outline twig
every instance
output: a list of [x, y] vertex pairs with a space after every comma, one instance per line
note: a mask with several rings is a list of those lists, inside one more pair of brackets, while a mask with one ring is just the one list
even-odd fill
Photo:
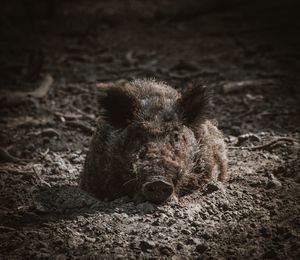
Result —
[[2, 148], [0, 148], [0, 162], [18, 162], [21, 160], [17, 158], [9, 154], [9, 153], [6, 149]]
[[79, 119], [83, 117], [81, 114], [69, 113], [68, 111], [67, 113], [55, 112], [54, 114], [59, 117], [64, 117], [64, 118], [73, 120], [74, 119]]
[[255, 134], [251, 133], [246, 133], [248, 134], [245, 134], [238, 136], [238, 140], [236, 145], [239, 146], [244, 142], [249, 139], [256, 140], [254, 141], [259, 141], [260, 143], [261, 139], [261, 138]]
[[169, 76], [174, 79], [182, 80], [195, 78], [201, 76], [219, 76], [219, 74], [218, 72], [210, 71], [199, 71], [191, 73], [180, 74], [173, 72], [169, 72]]
[[44, 157], [49, 153], [49, 148], [47, 148], [46, 151], [42, 152], [40, 152], [41, 156]]
[[80, 129], [85, 133], [89, 135], [93, 134], [94, 130], [94, 128], [92, 127], [87, 126], [87, 125], [80, 121], [68, 121], [67, 120], [66, 125], [75, 127]]
[[40, 98], [44, 97], [48, 93], [49, 89], [53, 82], [54, 81], [52, 76], [48, 74], [44, 77], [44, 78], [40, 84], [40, 85], [37, 89], [33, 91], [28, 93], [28, 95], [32, 96], [36, 98]]
[[243, 90], [243, 89], [247, 89], [264, 86], [265, 85], [271, 85], [275, 83], [274, 80], [263, 79], [261, 80], [248, 80], [240, 81], [228, 82], [223, 85], [222, 88], [224, 94], [227, 94]]
[[26, 92], [18, 91], [14, 92], [8, 91], [2, 91], [0, 94], [4, 96], [5, 98], [5, 96], [22, 97], [20, 98], [26, 97], [43, 98], [48, 93], [49, 89], [53, 82], [54, 81], [52, 76], [48, 74], [47, 74], [42, 81], [38, 87], [38, 88], [32, 91]]
[[127, 186], [128, 184], [132, 184], [131, 183], [136, 181], [136, 178], [132, 178], [134, 179], [131, 179], [125, 182], [122, 186]]
[[38, 136], [39, 135], [51, 137], [55, 136], [59, 137], [60, 135], [60, 133], [54, 129], [52, 128], [47, 128], [45, 129], [37, 132], [31, 133], [36, 136]]
[[300, 140], [294, 139], [296, 138], [286, 137], [279, 137], [265, 144], [259, 145], [258, 146], [246, 147], [230, 146], [227, 148], [232, 149], [250, 150], [262, 150], [270, 147], [278, 143], [279, 142], [283, 141], [295, 143], [300, 143]]

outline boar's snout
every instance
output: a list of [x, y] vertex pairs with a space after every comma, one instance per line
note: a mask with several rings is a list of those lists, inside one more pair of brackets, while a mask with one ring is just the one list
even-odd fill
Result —
[[154, 178], [154, 179], [145, 183], [142, 187], [142, 191], [145, 198], [151, 202], [156, 203], [162, 203], [166, 201], [173, 193], [174, 192], [174, 188], [173, 184], [162, 178]]

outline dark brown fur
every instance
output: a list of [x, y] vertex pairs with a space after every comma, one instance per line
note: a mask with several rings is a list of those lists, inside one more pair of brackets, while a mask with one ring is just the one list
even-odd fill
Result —
[[195, 189], [213, 179], [215, 171], [219, 172], [217, 179], [224, 182], [227, 178], [227, 159], [225, 145], [222, 134], [208, 117], [210, 101], [206, 87], [196, 86], [181, 94], [166, 84], [150, 80], [136, 80], [124, 86], [115, 86], [103, 89], [104, 93], [101, 103], [105, 112], [92, 139], [82, 174], [80, 184], [81, 188], [101, 199], [114, 199], [124, 195], [137, 195], [143, 198], [142, 189], [143, 184], [152, 177], [161, 176], [174, 186], [174, 196], [180, 193], [180, 189]]

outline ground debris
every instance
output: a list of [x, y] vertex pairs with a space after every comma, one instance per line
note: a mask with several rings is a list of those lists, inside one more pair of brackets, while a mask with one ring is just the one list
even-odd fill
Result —
[[9, 153], [6, 149], [2, 148], [0, 148], [0, 162], [18, 162], [21, 160], [17, 158], [9, 154]]
[[38, 136], [38, 135], [51, 137], [55, 136], [59, 137], [60, 135], [60, 133], [56, 130], [52, 128], [48, 128], [41, 130], [37, 132], [32, 133], [33, 135]]
[[250, 150], [254, 151], [255, 150], [271, 150], [276, 146], [281, 144], [281, 142], [286, 142], [299, 145], [300, 141], [300, 140], [294, 138], [288, 137], [278, 137], [271, 141], [261, 145], [253, 146], [245, 147], [247, 146], [240, 147], [242, 146], [230, 146], [227, 148], [232, 149], [237, 149]]
[[214, 71], [202, 71], [202, 70], [200, 71], [187, 73], [169, 72], [169, 76], [174, 79], [181, 80], [185, 80], [189, 79], [190, 80], [194, 78], [200, 77], [217, 76], [217, 78], [220, 74], [218, 72]]
[[82, 121], [67, 121], [66, 124], [68, 126], [78, 128], [81, 130], [82, 130], [82, 132], [86, 134], [91, 135], [94, 133], [94, 128], [89, 126]]
[[261, 139], [258, 135], [251, 133], [246, 133], [248, 134], [244, 134], [237, 137], [238, 141], [237, 139], [237, 144], [235, 145], [239, 146], [244, 142], [247, 140], [252, 140], [260, 142], [261, 140]]
[[42, 98], [46, 96], [49, 90], [51, 85], [52, 85], [54, 80], [52, 76], [48, 74], [46, 74], [43, 79], [39, 84], [39, 85], [35, 90], [26, 92], [22, 92], [18, 91], [13, 92], [3, 91], [4, 92], [0, 93], [0, 96], [4, 96], [23, 97], [27, 97]]
[[245, 89], [250, 90], [248, 89], [255, 88], [256, 88], [268, 85], [272, 85], [276, 84], [274, 80], [262, 79], [259, 80], [248, 80], [232, 82], [228, 82], [223, 84], [222, 89], [224, 94], [229, 94], [235, 92], [241, 91]]

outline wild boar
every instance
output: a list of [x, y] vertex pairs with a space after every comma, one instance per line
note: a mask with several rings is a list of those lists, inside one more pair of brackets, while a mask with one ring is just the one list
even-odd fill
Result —
[[102, 89], [101, 106], [104, 110], [91, 142], [80, 181], [81, 188], [98, 198], [111, 200], [125, 195], [132, 196], [137, 199], [159, 204], [172, 199], [176, 199], [182, 189], [197, 189], [215, 177], [220, 181], [224, 182], [227, 178], [227, 160], [226, 149], [222, 134], [217, 128], [214, 122], [210, 117], [210, 94], [208, 88], [196, 85], [181, 93], [164, 83], [153, 80], [142, 79], [133, 81], [123, 86], [117, 85]]

